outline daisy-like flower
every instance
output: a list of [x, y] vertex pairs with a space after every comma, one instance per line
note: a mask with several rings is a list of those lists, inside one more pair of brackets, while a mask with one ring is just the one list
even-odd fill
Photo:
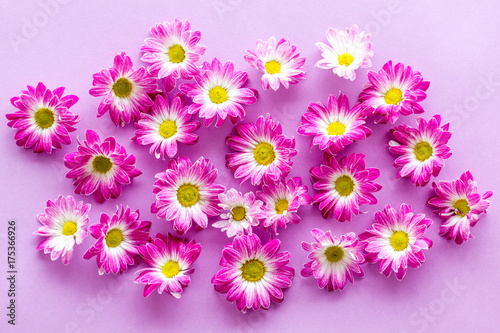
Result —
[[34, 147], [34, 152], [39, 153], [45, 152], [50, 154], [53, 149], [61, 149], [63, 144], [71, 144], [69, 133], [76, 130], [75, 126], [81, 118], [68, 110], [78, 101], [78, 97], [74, 95], [69, 95], [63, 96], [65, 88], [61, 87], [57, 88], [52, 91], [46, 88], [44, 84], [39, 82], [36, 87], [27, 86], [27, 90], [21, 90], [19, 96], [11, 98], [11, 104], [19, 110], [14, 113], [6, 114], [8, 121], [7, 125], [12, 128], [17, 130], [15, 135], [16, 145], [26, 148]]
[[340, 93], [338, 99], [333, 95], [329, 96], [327, 105], [320, 103], [313, 103], [309, 104], [308, 111], [302, 117], [302, 124], [297, 130], [298, 134], [312, 136], [311, 147], [318, 145], [321, 150], [329, 149], [333, 153], [338, 153], [346, 146], [357, 140], [361, 140], [366, 138], [371, 134], [371, 130], [365, 126], [366, 119], [359, 104], [350, 109], [348, 99], [344, 94]]
[[164, 80], [164, 89], [168, 92], [174, 88], [176, 83], [177, 78], [190, 79], [195, 75], [199, 74], [200, 70], [195, 64], [201, 57], [205, 53], [206, 47], [198, 43], [201, 37], [200, 30], [192, 31], [189, 21], [182, 21], [174, 19], [173, 23], [166, 22], [163, 24], [158, 23], [151, 30], [152, 37], [144, 39], [145, 45], [140, 49], [144, 53], [141, 60], [152, 64], [147, 68], [150, 74]]
[[301, 220], [297, 212], [300, 206], [310, 204], [312, 199], [307, 193], [308, 189], [306, 185], [302, 185], [302, 181], [301, 177], [296, 177], [283, 181], [276, 183], [263, 183], [262, 190], [257, 192], [257, 197], [264, 202], [264, 206], [263, 210], [265, 214], [265, 218], [262, 222], [261, 226], [271, 229], [273, 233], [277, 234], [277, 227], [286, 228], [287, 223], [298, 224]]
[[159, 233], [152, 242], [139, 247], [139, 251], [143, 260], [151, 267], [139, 270], [135, 273], [140, 275], [133, 281], [137, 283], [145, 284], [143, 296], [148, 297], [156, 288], [160, 295], [164, 291], [176, 298], [180, 298], [183, 288], [187, 287], [191, 281], [189, 275], [194, 272], [194, 268], [191, 267], [198, 257], [201, 251], [201, 245], [191, 241], [173, 236], [169, 233], [167, 237]]
[[330, 69], [340, 77], [353, 81], [356, 77], [355, 70], [361, 67], [366, 68], [372, 65], [371, 60], [373, 53], [371, 49], [370, 35], [363, 31], [359, 32], [357, 24], [345, 30], [340, 30], [329, 28], [326, 34], [330, 46], [320, 42], [315, 45], [321, 50], [323, 59], [319, 60], [315, 66], [324, 69]]
[[452, 181], [439, 181], [439, 184], [433, 183], [432, 185], [437, 196], [432, 197], [428, 200], [428, 204], [436, 208], [436, 212], [444, 220], [439, 230], [439, 234], [446, 237], [449, 240], [453, 239], [457, 244], [461, 244], [468, 239], [473, 237], [469, 229], [476, 225], [479, 220], [479, 215], [483, 213], [487, 213], [487, 210], [492, 203], [487, 199], [493, 195], [493, 191], [488, 191], [482, 194], [478, 193], [477, 184], [470, 172], [468, 170], [462, 174], [460, 178]]
[[328, 218], [333, 214], [334, 218], [341, 222], [351, 219], [351, 213], [355, 215], [362, 213], [359, 209], [359, 205], [368, 204], [374, 205], [378, 202], [372, 192], [376, 192], [381, 189], [381, 185], [372, 181], [379, 177], [380, 171], [376, 168], [365, 168], [364, 155], [354, 153], [344, 157], [339, 161], [331, 154], [325, 153], [323, 156], [323, 164], [318, 167], [313, 167], [310, 171], [313, 181], [313, 188], [318, 191], [313, 198], [313, 204], [318, 204], [324, 218]]
[[371, 228], [362, 233], [358, 236], [365, 247], [367, 253], [365, 257], [368, 262], [373, 263], [380, 262], [379, 271], [387, 277], [393, 272], [399, 281], [405, 276], [408, 267], [417, 268], [426, 260], [423, 251], [429, 249], [432, 245], [432, 241], [424, 237], [424, 233], [432, 223], [432, 220], [425, 218], [424, 214], [414, 214], [410, 206], [406, 204], [402, 204], [399, 213], [388, 204], [383, 211], [377, 211], [375, 214], [375, 222]]
[[176, 232], [181, 235], [185, 233], [192, 227], [193, 220], [198, 229], [206, 228], [208, 223], [208, 216], [217, 216], [220, 212], [218, 195], [225, 191], [225, 187], [214, 183], [217, 176], [217, 169], [210, 163], [208, 159], [201, 157], [193, 164], [188, 158], [180, 157], [179, 158], [170, 160], [166, 171], [156, 174], [153, 193], [156, 193], [156, 200], [151, 207], [151, 211], [157, 215], [159, 219], [165, 219], [172, 222], [173, 227]]
[[332, 236], [331, 231], [325, 232], [319, 229], [313, 229], [311, 232], [316, 241], [312, 243], [302, 242], [302, 247], [305, 251], [310, 252], [307, 257], [311, 260], [305, 264], [301, 272], [302, 276], [306, 277], [313, 276], [317, 279], [318, 286], [322, 289], [326, 287], [328, 291], [342, 290], [346, 287], [347, 280], [353, 285], [353, 277], [363, 277], [364, 273], [360, 265], [366, 262], [363, 253], [364, 246], [357, 240], [356, 236], [352, 231], [339, 237]]
[[138, 68], [134, 68], [131, 59], [125, 52], [120, 52], [122, 53], [115, 56], [113, 68], [103, 69], [99, 72], [93, 74], [93, 88], [89, 89], [89, 94], [96, 97], [105, 96], [98, 108], [98, 117], [103, 116], [108, 110], [113, 123], [117, 126], [123, 126], [129, 122], [141, 119], [141, 111], [146, 113], [153, 103], [148, 94], [152, 94], [157, 87], [155, 78], [150, 76], [143, 67]]
[[101, 203], [108, 199], [120, 196], [122, 190], [120, 185], [131, 183], [131, 179], [143, 173], [135, 167], [135, 155], [127, 155], [125, 148], [118, 144], [114, 137], [108, 137], [102, 143], [97, 133], [89, 129], [86, 132], [86, 140], [82, 144], [80, 141], [76, 152], [71, 152], [65, 156], [65, 166], [71, 170], [65, 176], [70, 179], [75, 179], [73, 183], [76, 187], [74, 192], [78, 194], [89, 195], [95, 192], [95, 197], [97, 202]]
[[384, 124], [388, 122], [394, 123], [398, 118], [400, 114], [406, 116], [414, 113], [420, 115], [424, 110], [419, 103], [427, 97], [426, 91], [431, 83], [427, 81], [423, 81], [423, 78], [419, 71], [414, 72], [410, 66], [405, 67], [403, 63], [397, 63], [394, 67], [392, 61], [388, 61], [378, 72], [371, 71], [367, 74], [369, 82], [365, 84], [359, 98], [366, 115], [379, 115], [383, 116], [374, 123]]
[[83, 205], [83, 201], [78, 202], [71, 196], [65, 197], [61, 195], [54, 202], [50, 200], [47, 201], [47, 206], [44, 213], [38, 215], [37, 219], [43, 225], [33, 234], [48, 237], [37, 246], [36, 250], [43, 250], [45, 254], [50, 253], [50, 256], [53, 261], [61, 257], [63, 264], [67, 264], [71, 261], [73, 254], [73, 249], [75, 244], [81, 244], [83, 240], [87, 235], [88, 213], [91, 207], [90, 203]]
[[226, 232], [228, 238], [245, 233], [252, 234], [252, 226], [258, 226], [260, 219], [264, 218], [265, 214], [262, 210], [262, 201], [256, 199], [254, 193], [250, 192], [243, 194], [232, 188], [226, 193], [221, 193], [218, 197], [220, 201], [219, 206], [228, 213], [221, 213], [222, 220], [215, 222], [212, 226], [217, 228], [221, 228], [221, 232]]
[[117, 209], [116, 213], [110, 218], [107, 214], [101, 213], [100, 224], [95, 224], [89, 227], [90, 232], [92, 236], [97, 241], [84, 254], [83, 259], [88, 260], [95, 256], [98, 268], [99, 275], [112, 273], [115, 274], [126, 272], [129, 266], [139, 264], [139, 254], [138, 247], [150, 241], [149, 232], [151, 222], [147, 221], [139, 221], [139, 211], [132, 212], [128, 206], [125, 209], [121, 204]]
[[245, 88], [241, 87], [247, 82], [248, 74], [242, 71], [234, 71], [234, 64], [230, 61], [222, 63], [215, 57], [211, 64], [207, 62], [203, 63], [202, 70], [200, 74], [194, 77], [195, 84], [185, 83], [180, 85], [179, 89], [188, 96], [193, 99], [193, 104], [190, 105], [188, 111], [192, 114], [198, 113], [200, 118], [204, 118], [204, 125], [208, 126], [217, 118], [215, 126], [221, 127], [228, 117], [233, 124], [237, 122], [238, 118], [242, 119], [246, 116], [243, 104], [254, 104], [256, 101], [257, 90], [250, 88]]
[[274, 239], [263, 245], [256, 234], [241, 235], [234, 238], [232, 243], [226, 245], [223, 250], [220, 264], [223, 268], [216, 273], [212, 279], [215, 290], [220, 293], [227, 293], [227, 301], [236, 303], [236, 308], [244, 313], [249, 309], [258, 310], [259, 308], [268, 309], [271, 302], [281, 303], [284, 299], [282, 288], [290, 288], [295, 270], [287, 265], [290, 257], [290, 252], [279, 252], [281, 243], [278, 239]]
[[296, 50], [296, 46], [292, 44], [287, 40], [282, 38], [277, 42], [275, 37], [271, 37], [268, 41], [259, 40], [256, 42], [257, 50], [255, 53], [247, 49], [248, 54], [243, 57], [248, 64], [264, 73], [261, 78], [261, 82], [264, 89], [272, 89], [276, 91], [281, 83], [287, 90], [290, 84], [295, 84], [299, 83], [299, 79], [305, 79], [305, 68], [303, 67], [306, 58], [301, 56]]
[[226, 165], [236, 178], [241, 178], [241, 183], [250, 178], [252, 185], [260, 185], [262, 181], [269, 183], [273, 183], [286, 176], [290, 172], [292, 164], [291, 158], [295, 156], [298, 152], [295, 148], [295, 140], [286, 138], [282, 133], [282, 128], [280, 124], [274, 121], [268, 113], [265, 118], [263, 115], [258, 118], [256, 123], [250, 123], [238, 124], [235, 128], [235, 135], [226, 137], [226, 144], [236, 152], [226, 154]]
[[441, 115], [435, 115], [428, 122], [421, 118], [417, 119], [418, 128], [416, 129], [404, 124], [390, 130], [391, 135], [394, 139], [389, 142], [389, 149], [394, 155], [402, 155], [396, 159], [393, 166], [400, 169], [397, 175], [397, 180], [401, 177], [409, 177], [415, 186], [425, 186], [429, 181], [432, 174], [436, 178], [445, 164], [444, 160], [452, 156], [450, 147], [446, 144], [453, 134], [449, 130], [449, 123], [440, 127], [441, 119]]
[[187, 107], [184, 106], [184, 100], [183, 95], [177, 94], [172, 101], [171, 106], [166, 95], [160, 95], [156, 96], [155, 101], [151, 109], [151, 114], [142, 114], [142, 119], [135, 124], [136, 128], [135, 135], [132, 139], [139, 145], [151, 145], [150, 150], [150, 154], [154, 154], [156, 158], [165, 159], [166, 156], [173, 157], [176, 155], [178, 146], [177, 142], [192, 145], [198, 142], [198, 135], [192, 133], [201, 126], [201, 122], [191, 121], [191, 116], [187, 111]]

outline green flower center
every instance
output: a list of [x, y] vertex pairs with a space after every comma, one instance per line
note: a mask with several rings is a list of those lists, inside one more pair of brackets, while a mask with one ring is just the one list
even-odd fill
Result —
[[177, 275], [180, 271], [180, 267], [178, 263], [178, 262], [170, 260], [162, 266], [162, 272], [167, 278], [171, 278]]
[[260, 142], [256, 147], [253, 152], [255, 161], [260, 165], [268, 165], [272, 163], [274, 161], [275, 157], [275, 153], [273, 148], [269, 143], [265, 142]]
[[99, 155], [95, 156], [92, 162], [93, 169], [97, 172], [103, 174], [107, 173], [112, 167], [113, 165], [110, 158], [107, 157], [102, 155]]
[[171, 137], [175, 134], [177, 133], [177, 126], [175, 121], [170, 120], [166, 120], [161, 124], [159, 128], [159, 132], [162, 137], [166, 139]]
[[281, 69], [281, 66], [277, 61], [273, 60], [266, 63], [265, 62], [265, 67], [268, 74], [276, 74], [280, 73]]
[[234, 207], [231, 211], [232, 215], [232, 219], [236, 221], [240, 221], [244, 219], [246, 216], [246, 211], [244, 207], [242, 206], [236, 206], [238, 207]]
[[43, 129], [50, 128], [53, 124], [55, 120], [54, 114], [53, 111], [47, 108], [41, 108], [36, 111], [34, 116], [36, 124], [41, 128]]
[[256, 282], [260, 280], [261, 280], [264, 275], [266, 270], [264, 264], [259, 260], [255, 259], [247, 261], [241, 268], [242, 274], [243, 279], [250, 282]]
[[354, 190], [354, 182], [351, 177], [347, 175], [343, 175], [343, 176], [338, 177], [335, 182], [335, 189], [340, 195], [345, 196], [349, 196]]
[[168, 51], [169, 60], [173, 63], [181, 63], [185, 58], [185, 51], [182, 46], [181, 46], [177, 44], [172, 46], [171, 46]]
[[284, 211], [288, 209], [289, 205], [289, 203], [287, 199], [281, 199], [276, 203], [275, 208], [277, 214], [283, 214]]
[[328, 261], [334, 263], [340, 261], [341, 261], [344, 256], [344, 251], [342, 247], [338, 246], [331, 246], [327, 248], [324, 253]]
[[353, 62], [354, 58], [351, 54], [347, 53], [343, 53], [338, 56], [338, 61], [339, 65], [343, 65], [348, 66]]
[[407, 248], [409, 240], [408, 234], [402, 231], [398, 231], [394, 232], [390, 239], [390, 243], [392, 247], [393, 247], [395, 251], [401, 251]]
[[199, 191], [197, 186], [190, 184], [182, 184], [177, 191], [177, 198], [180, 204], [184, 207], [190, 207], [194, 205], [199, 201], [200, 197]]
[[63, 226], [62, 230], [62, 234], [66, 236], [70, 236], [75, 234], [77, 230], [77, 225], [76, 223], [72, 221], [67, 221]]
[[471, 210], [466, 199], [460, 199], [455, 202], [453, 207], [458, 210], [456, 213], [458, 215], [462, 217], [466, 216], [470, 211]]
[[414, 153], [417, 159], [418, 160], [422, 162], [428, 159], [432, 156], [433, 152], [433, 149], [428, 142], [422, 141], [417, 144], [414, 148]]
[[209, 97], [211, 101], [215, 104], [220, 104], [228, 100], [227, 90], [219, 86], [216, 86], [209, 90]]
[[124, 98], [128, 97], [131, 94], [133, 86], [131, 82], [126, 78], [122, 77], [123, 78], [120, 78], [113, 84], [112, 89], [114, 93], [117, 97]]
[[106, 237], [105, 236], [105, 241], [108, 247], [114, 248], [121, 244], [123, 240], [123, 235], [121, 231], [121, 230], [115, 228], [108, 231]]
[[334, 122], [330, 124], [329, 124], [327, 128], [327, 131], [329, 135], [333, 135], [336, 136], [344, 134], [346, 128], [345, 125], [339, 122]]
[[392, 88], [385, 94], [384, 99], [387, 104], [389, 104], [396, 105], [397, 104], [403, 100], [403, 94], [401, 90], [397, 88]]

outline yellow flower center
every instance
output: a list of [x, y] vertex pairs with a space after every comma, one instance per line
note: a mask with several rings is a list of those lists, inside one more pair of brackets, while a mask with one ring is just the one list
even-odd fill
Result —
[[281, 66], [277, 61], [273, 60], [268, 62], [265, 65], [266, 70], [268, 74], [276, 74], [280, 73], [281, 69]]
[[76, 233], [77, 229], [77, 225], [76, 223], [72, 221], [67, 221], [63, 226], [62, 231], [62, 235], [69, 236], [73, 235]]
[[428, 159], [432, 156], [433, 152], [433, 149], [428, 142], [422, 141], [417, 144], [414, 148], [414, 153], [417, 159], [418, 160], [422, 162]]
[[264, 275], [266, 270], [264, 264], [259, 260], [255, 259], [247, 261], [241, 268], [242, 274], [243, 279], [250, 282], [256, 282], [260, 280], [261, 280]]
[[121, 230], [114, 228], [115, 229], [108, 230], [107, 234], [105, 238], [105, 241], [108, 247], [114, 248], [120, 245], [123, 240], [123, 235], [121, 231]]
[[471, 210], [466, 199], [460, 199], [455, 202], [453, 207], [457, 210], [456, 214], [462, 217], [466, 216], [470, 211]]
[[335, 182], [335, 189], [340, 195], [345, 196], [349, 196], [354, 190], [354, 182], [351, 178], [351, 177], [347, 175], [343, 175], [343, 176], [338, 177]]
[[180, 271], [180, 267], [178, 263], [178, 262], [170, 260], [162, 266], [162, 272], [167, 278], [171, 278], [177, 275]]
[[283, 214], [283, 212], [287, 210], [289, 206], [289, 203], [287, 199], [281, 199], [276, 203], [275, 207], [277, 214]]
[[398, 231], [394, 232], [390, 239], [390, 243], [392, 247], [393, 247], [395, 251], [401, 251], [407, 248], [409, 240], [408, 234], [402, 231]]
[[344, 134], [346, 128], [345, 125], [339, 122], [334, 122], [330, 124], [329, 124], [327, 128], [327, 131], [329, 135], [333, 135], [336, 136]]
[[114, 93], [117, 97], [124, 98], [128, 97], [131, 94], [133, 86], [131, 82], [126, 78], [122, 77], [123, 78], [120, 78], [113, 84], [112, 89]]
[[104, 175], [106, 173], [112, 168], [113, 164], [109, 158], [105, 156], [101, 155], [96, 155], [98, 156], [95, 156], [92, 162], [93, 170]]
[[169, 60], [173, 63], [181, 63], [185, 58], [185, 51], [182, 46], [181, 46], [177, 44], [172, 46], [171, 46], [168, 51]]
[[403, 100], [403, 94], [401, 90], [397, 88], [392, 88], [385, 94], [384, 99], [387, 104], [389, 104], [396, 105], [397, 104]]
[[177, 133], [177, 126], [175, 121], [170, 120], [166, 120], [161, 124], [159, 128], [159, 132], [162, 137], [166, 139], [171, 137], [175, 134]]
[[339, 65], [343, 65], [348, 66], [353, 62], [354, 58], [351, 54], [347, 53], [343, 53], [338, 56], [338, 61]]
[[55, 120], [54, 114], [53, 111], [47, 108], [41, 108], [36, 111], [34, 116], [36, 124], [41, 128], [43, 129], [50, 128], [53, 124]]
[[220, 104], [228, 100], [227, 90], [219, 86], [216, 86], [209, 90], [209, 97], [211, 101], [215, 104]]
[[240, 221], [244, 219], [246, 215], [246, 211], [244, 207], [242, 206], [236, 206], [238, 207], [234, 207], [231, 211], [232, 215], [232, 219], [236, 221]]
[[274, 161], [275, 157], [275, 153], [273, 148], [269, 143], [265, 142], [260, 142], [256, 147], [253, 152], [255, 161], [260, 165], [268, 165], [272, 163]]
[[200, 195], [198, 187], [194, 185], [190, 184], [182, 184], [177, 191], [177, 198], [180, 204], [184, 207], [190, 207], [196, 204], [200, 199]]
[[341, 261], [344, 256], [344, 251], [342, 247], [338, 246], [331, 246], [327, 248], [324, 253], [328, 261], [334, 263], [340, 261]]

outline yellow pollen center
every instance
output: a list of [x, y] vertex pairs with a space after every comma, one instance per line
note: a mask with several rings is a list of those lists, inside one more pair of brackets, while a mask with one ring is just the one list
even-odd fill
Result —
[[180, 267], [178, 263], [178, 262], [170, 260], [162, 266], [162, 272], [167, 278], [171, 278], [177, 275], [180, 271]]
[[73, 235], [76, 233], [77, 229], [77, 225], [76, 223], [72, 221], [67, 221], [63, 226], [62, 231], [62, 235], [69, 236]]
[[457, 210], [456, 214], [462, 217], [466, 216], [470, 211], [471, 210], [466, 199], [460, 199], [455, 202], [453, 207]]
[[126, 78], [122, 77], [123, 78], [120, 78], [113, 84], [112, 89], [114, 93], [117, 97], [124, 98], [128, 97], [131, 94], [133, 86], [131, 82]]
[[342, 247], [338, 246], [331, 246], [327, 248], [324, 253], [328, 261], [334, 263], [340, 261], [341, 261], [344, 256], [344, 251]]
[[173, 63], [181, 63], [185, 58], [185, 51], [182, 46], [181, 46], [177, 44], [172, 46], [171, 46], [168, 51], [169, 60]]
[[281, 69], [281, 66], [277, 61], [273, 60], [268, 62], [265, 65], [266, 70], [268, 74], [276, 74], [280, 73]]
[[92, 162], [92, 166], [94, 170], [95, 171], [99, 173], [104, 174], [106, 173], [112, 168], [113, 164], [109, 158], [105, 156], [101, 155], [96, 155], [98, 156], [95, 156]]
[[329, 124], [327, 128], [327, 131], [329, 135], [333, 135], [336, 136], [344, 134], [346, 128], [345, 125], [339, 122], [334, 122], [330, 124]]
[[182, 184], [177, 191], [177, 198], [180, 204], [184, 207], [190, 207], [194, 205], [199, 201], [200, 197], [199, 191], [197, 186], [190, 184]]
[[349, 196], [354, 190], [354, 182], [351, 178], [351, 177], [347, 175], [343, 175], [343, 176], [338, 177], [335, 182], [335, 189], [340, 195], [345, 196]]
[[209, 97], [211, 101], [215, 104], [220, 104], [228, 100], [227, 90], [219, 86], [216, 86], [209, 90]]
[[175, 121], [170, 120], [166, 120], [161, 124], [159, 128], [159, 132], [162, 137], [166, 139], [171, 137], [175, 134], [177, 133], [177, 126]]
[[397, 88], [392, 88], [385, 94], [384, 99], [387, 104], [389, 104], [396, 105], [397, 104], [403, 100], [403, 94], [401, 90]]
[[255, 259], [247, 261], [241, 268], [242, 274], [243, 279], [250, 282], [256, 282], [260, 280], [261, 280], [264, 275], [266, 270], [264, 264], [259, 260]]
[[393, 247], [395, 251], [401, 251], [407, 248], [409, 240], [408, 234], [402, 231], [398, 231], [394, 232], [390, 239], [390, 243], [392, 247]]
[[272, 163], [274, 161], [275, 157], [275, 153], [273, 148], [269, 143], [265, 142], [260, 142], [256, 147], [253, 152], [255, 161], [260, 165], [268, 165]]
[[431, 157], [433, 153], [433, 149], [428, 142], [422, 141], [417, 144], [414, 148], [414, 152], [415, 156], [418, 160], [422, 162], [430, 158]]
[[107, 234], [105, 238], [105, 241], [108, 247], [114, 248], [120, 245], [123, 240], [123, 235], [121, 231], [121, 230], [115, 228], [115, 229], [108, 230]]
[[339, 65], [343, 65], [348, 66], [353, 62], [354, 58], [351, 54], [347, 53], [343, 53], [338, 56], [338, 61]]
[[283, 212], [287, 210], [289, 206], [289, 203], [287, 199], [281, 199], [276, 203], [275, 207], [277, 214], [283, 214]]
[[53, 124], [55, 120], [53, 111], [47, 108], [41, 108], [36, 111], [34, 116], [36, 124], [41, 128], [43, 129], [50, 128]]
[[236, 221], [240, 221], [244, 219], [246, 216], [246, 212], [244, 207], [242, 206], [236, 206], [238, 207], [234, 207], [231, 211], [232, 215], [232, 219]]

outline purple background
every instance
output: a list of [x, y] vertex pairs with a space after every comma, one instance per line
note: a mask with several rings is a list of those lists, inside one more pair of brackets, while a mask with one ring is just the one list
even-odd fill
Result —
[[[135, 267], [120, 276], [98, 276], [95, 261], [85, 261], [80, 257], [94, 241], [90, 235], [76, 248], [73, 261], [67, 266], [34, 249], [42, 238], [32, 235], [39, 225], [35, 216], [44, 211], [46, 200], [73, 193], [74, 187], [64, 176], [63, 155], [75, 149], [77, 136], [83, 139], [86, 128], [95, 129], [103, 138], [112, 135], [137, 157], [137, 167], [144, 173], [123, 189], [122, 197], [98, 205], [92, 197], [74, 196], [93, 205], [90, 214], [91, 224], [98, 222], [100, 213], [113, 214], [118, 203], [140, 210], [142, 219], [153, 221], [152, 234], [172, 231], [170, 222], [160, 220], [150, 213], [154, 175], [166, 168], [167, 161], [158, 161], [148, 153], [148, 149], [129, 140], [133, 136], [134, 125], [116, 129], [107, 115], [95, 118], [100, 99], [89, 96], [93, 73], [112, 64], [114, 54], [125, 50], [137, 66], [141, 65], [139, 49], [155, 22], [170, 21], [174, 18], [191, 20], [192, 28], [202, 30], [201, 44], [209, 46], [202, 60], [233, 60], [237, 69], [249, 72], [248, 85], [259, 90], [259, 102], [246, 108], [248, 122], [268, 112], [281, 123], [286, 136], [295, 136], [299, 152], [290, 176], [301, 176], [311, 189], [308, 170], [319, 163], [321, 154], [317, 147], [309, 150], [310, 138], [296, 135], [301, 116], [310, 102], [325, 101], [329, 94], [347, 93], [352, 105], [366, 80], [367, 69], [358, 69], [355, 82], [339, 78], [329, 71], [313, 68], [321, 54], [314, 43], [327, 40], [325, 34], [329, 26], [343, 29], [355, 23], [372, 34], [374, 56], [372, 69], [377, 70], [388, 60], [401, 61], [419, 71], [431, 82], [428, 97], [422, 104], [427, 111], [424, 118], [439, 112], [455, 132], [450, 142], [453, 154], [437, 179], [452, 180], [469, 168], [478, 182], [480, 191], [493, 190], [500, 196], [498, 169], [498, 107], [500, 86], [498, 10], [500, 6], [492, 1], [459, 2], [405, 1], [337, 1], [333, 2], [216, 0], [192, 2], [186, 1], [31, 1], [3, 0], [0, 5], [1, 69], [0, 89], [1, 219], [1, 268], [5, 272], [7, 219], [17, 219], [17, 263], [18, 267], [17, 330], [25, 332], [123, 332], [171, 330], [183, 331], [236, 332], [337, 330], [396, 332], [433, 331], [494, 331], [498, 329], [499, 246], [498, 205], [494, 205], [473, 230], [475, 238], [460, 246], [439, 236], [437, 232], [441, 221], [425, 203], [432, 193], [430, 185], [417, 189], [406, 179], [395, 181], [397, 171], [392, 165], [394, 158], [387, 150], [388, 130], [393, 126], [368, 123], [374, 134], [368, 139], [349, 146], [341, 155], [354, 152], [366, 154], [366, 165], [381, 169], [382, 190], [376, 194], [378, 205], [364, 207], [367, 213], [344, 223], [322, 219], [317, 206], [301, 207], [302, 222], [281, 231], [282, 249], [292, 253], [290, 265], [297, 271], [292, 286], [285, 293], [285, 301], [269, 310], [242, 314], [213, 289], [210, 279], [217, 270], [222, 248], [229, 241], [224, 234], [212, 227], [186, 235], [203, 245], [191, 283], [179, 300], [155, 293], [146, 299], [142, 297], [143, 285], [133, 284]], [[327, 292], [318, 288], [313, 278], [302, 278], [300, 271], [307, 254], [301, 247], [301, 240], [312, 242], [311, 228], [331, 230], [338, 235], [351, 231], [359, 233], [371, 225], [374, 212], [389, 204], [397, 207], [404, 202], [411, 204], [416, 212], [425, 214], [435, 221], [426, 234], [435, 244], [426, 254], [427, 260], [419, 270], [410, 269], [402, 282], [378, 274], [378, 265], [364, 265], [365, 276], [341, 292]], [[40, 80], [50, 88], [65, 86], [67, 93], [79, 95], [80, 100], [71, 110], [82, 117], [77, 131], [71, 135], [73, 144], [51, 154], [36, 154], [14, 145], [14, 131], [6, 126], [4, 114], [15, 111], [8, 100], [27, 84], [34, 85]], [[284, 37], [295, 43], [306, 60], [307, 79], [287, 90], [262, 91], [259, 73], [242, 60], [246, 50], [254, 48], [256, 39], [266, 39], [271, 36]], [[179, 154], [195, 159], [202, 154], [211, 160], [219, 170], [218, 182], [244, 191], [253, 190], [247, 182], [240, 187], [224, 166], [225, 138], [234, 129], [227, 123], [221, 128], [200, 128], [200, 143], [191, 147], [181, 146]], [[1, 332], [6, 328], [7, 284], [2, 272], [1, 285]], [[416, 116], [408, 116], [396, 122], [414, 124]], [[44, 9], [40, 3], [58, 3]]]

